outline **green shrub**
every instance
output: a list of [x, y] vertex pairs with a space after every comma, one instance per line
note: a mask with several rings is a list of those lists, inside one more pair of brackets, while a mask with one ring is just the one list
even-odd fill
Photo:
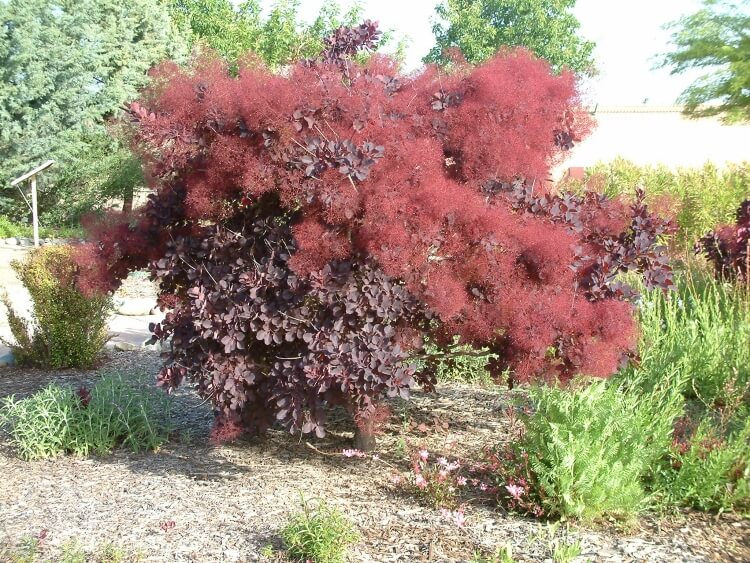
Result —
[[472, 384], [488, 385], [494, 382], [487, 368], [488, 361], [498, 356], [490, 353], [487, 348], [477, 350], [469, 345], [460, 344], [460, 337], [455, 336], [452, 344], [444, 349], [431, 342], [425, 343], [425, 357], [433, 363], [437, 381], [442, 383], [461, 382]]
[[5, 216], [0, 216], [0, 238], [21, 237], [28, 237], [33, 236], [32, 226], [19, 224], [13, 222]]
[[750, 307], [743, 289], [720, 283], [710, 278], [687, 272], [675, 278], [677, 291], [666, 294], [656, 291], [643, 294], [639, 309], [641, 333], [639, 377], [646, 382], [658, 382], [668, 374], [675, 374], [685, 385], [683, 391], [688, 398], [697, 398], [709, 407], [735, 401], [735, 395], [745, 393], [750, 383]]
[[[33, 238], [33, 226], [25, 223], [18, 223], [11, 221], [8, 217], [0, 216], [0, 239], [8, 238], [12, 237], [17, 238]], [[44, 225], [40, 225], [39, 230], [39, 234], [40, 238], [82, 238], [84, 234], [82, 228], [77, 226], [59, 227], [51, 227]]]
[[610, 163], [599, 163], [590, 169], [587, 174], [589, 185], [610, 196], [633, 195], [636, 187], [641, 186], [646, 189], [648, 201], [653, 201], [666, 195], [673, 207], [679, 227], [677, 238], [679, 245], [692, 247], [697, 238], [714, 229], [717, 225], [733, 222], [735, 211], [742, 200], [750, 196], [750, 162], [729, 165], [721, 169], [710, 163], [705, 164], [702, 168], [679, 168], [674, 170], [664, 165], [640, 166], [619, 157]]
[[519, 450], [528, 454], [529, 465], [533, 473], [537, 496], [547, 515], [595, 521], [603, 516], [629, 519], [645, 506], [648, 497], [642, 481], [650, 469], [668, 448], [674, 419], [682, 412], [682, 398], [672, 389], [666, 386], [647, 395], [629, 392], [616, 383], [597, 381], [587, 385], [580, 381], [567, 388], [549, 387], [535, 387], [530, 390], [534, 406], [532, 414], [524, 416], [525, 433], [518, 445]]
[[311, 561], [315, 563], [344, 563], [347, 547], [359, 539], [359, 535], [353, 526], [340, 511], [327, 505], [322, 501], [315, 506], [311, 506], [309, 502], [303, 499], [303, 510], [292, 517], [290, 521], [281, 531], [281, 536], [290, 557], [296, 561]]
[[33, 306], [31, 323], [14, 311], [7, 296], [2, 299], [8, 311], [8, 321], [15, 342], [10, 344], [17, 362], [21, 365], [31, 365], [58, 369], [71, 367], [88, 368], [93, 366], [108, 338], [107, 321], [112, 308], [111, 298], [107, 296], [86, 296], [76, 288], [77, 268], [72, 255], [72, 246], [46, 246], [30, 252], [23, 261], [13, 261], [11, 265], [31, 296]]
[[100, 379], [90, 391], [78, 390], [53, 384], [25, 399], [16, 400], [14, 396], [5, 399], [0, 408], [0, 421], [7, 427], [11, 441], [21, 458], [29, 460], [51, 457], [64, 453], [83, 455], [108, 453], [121, 444], [135, 451], [154, 450], [166, 442], [171, 431], [170, 420], [171, 402], [169, 396], [159, 389], [148, 387], [140, 380], [129, 380], [118, 374], [111, 374]]
[[655, 472], [654, 489], [666, 505], [688, 506], [700, 510], [733, 510], [750, 508], [750, 418], [746, 410], [737, 420], [738, 424], [733, 428], [726, 428], [709, 416], [704, 417], [693, 434], [674, 441], [669, 457], [664, 465]]

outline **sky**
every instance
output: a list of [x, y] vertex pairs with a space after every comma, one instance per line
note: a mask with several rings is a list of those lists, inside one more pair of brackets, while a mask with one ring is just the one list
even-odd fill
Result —
[[[656, 55], [669, 50], [669, 31], [661, 29], [664, 24], [696, 11], [701, 3], [697, 0], [578, 0], [574, 12], [581, 23], [580, 35], [597, 43], [595, 54], [600, 75], [584, 84], [585, 99], [590, 103], [604, 105], [641, 105], [645, 101], [650, 105], [667, 105], [675, 103], [678, 96], [700, 73], [671, 76], [668, 69], [653, 70], [657, 60]], [[381, 29], [390, 29], [409, 38], [406, 63], [408, 71], [416, 68], [434, 43], [433, 29], [435, 0], [363, 0], [364, 17], [380, 22]], [[301, 0], [301, 16], [308, 21], [313, 20], [326, 0]], [[341, 0], [340, 5], [345, 8], [351, 3]]]

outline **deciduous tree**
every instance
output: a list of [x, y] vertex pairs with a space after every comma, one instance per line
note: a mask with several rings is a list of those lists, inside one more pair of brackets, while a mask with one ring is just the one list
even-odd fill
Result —
[[728, 122], [750, 119], [750, 3], [724, 0], [704, 0], [703, 7], [697, 12], [672, 23], [669, 27], [673, 30], [672, 39], [675, 49], [666, 55], [663, 62], [664, 66], [672, 67], [672, 74], [679, 74], [692, 69], [704, 69], [705, 73], [682, 93], [680, 101], [684, 103], [688, 114], [697, 117], [720, 115]]
[[579, 22], [571, 11], [575, 5], [575, 0], [445, 0], [435, 8], [440, 20], [432, 27], [436, 38], [436, 45], [425, 58], [426, 62], [449, 62], [451, 48], [458, 48], [470, 63], [479, 63], [494, 55], [498, 49], [505, 47], [524, 47], [550, 62], [553, 69], [559, 73], [564, 67], [583, 74], [592, 74], [594, 67], [592, 55], [595, 44], [578, 36]]

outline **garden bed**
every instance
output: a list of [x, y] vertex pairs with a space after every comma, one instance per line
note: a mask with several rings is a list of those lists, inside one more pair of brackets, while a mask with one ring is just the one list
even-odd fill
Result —
[[[596, 529], [559, 526], [556, 530], [532, 520], [509, 515], [479, 501], [466, 506], [467, 523], [462, 529], [436, 511], [391, 485], [392, 465], [407, 470], [402, 454], [407, 446], [425, 446], [433, 452], [466, 459], [477, 459], [483, 445], [507, 439], [509, 391], [456, 385], [441, 385], [437, 394], [416, 393], [412, 401], [392, 403], [393, 417], [378, 445], [380, 460], [345, 458], [340, 451], [351, 446], [351, 427], [343, 415], [333, 420], [327, 437], [308, 446], [308, 439], [274, 429], [261, 439], [244, 439], [225, 446], [210, 446], [208, 438], [212, 417], [211, 408], [188, 389], [177, 392], [175, 413], [177, 430], [172, 441], [156, 453], [134, 454], [120, 450], [107, 458], [63, 458], [28, 463], [17, 458], [5, 439], [0, 442], [0, 472], [3, 482], [0, 498], [0, 560], [30, 537], [43, 537], [39, 550], [41, 557], [53, 558], [65, 542], [75, 538], [87, 552], [110, 542], [147, 561], [232, 561], [281, 560], [278, 531], [299, 508], [301, 493], [308, 499], [321, 498], [342, 510], [357, 526], [363, 538], [350, 552], [350, 561], [467, 561], [478, 550], [488, 552], [509, 542], [517, 561], [550, 561], [553, 541], [581, 542], [581, 561], [750, 561], [750, 521], [734, 515], [681, 514], [643, 517], [636, 528], [624, 531], [612, 526]], [[92, 383], [98, 372], [46, 372], [1, 368], [2, 394], [29, 394], [53, 381], [75, 385]], [[153, 353], [114, 353], [101, 369], [139, 374], [155, 372], [160, 358]]]

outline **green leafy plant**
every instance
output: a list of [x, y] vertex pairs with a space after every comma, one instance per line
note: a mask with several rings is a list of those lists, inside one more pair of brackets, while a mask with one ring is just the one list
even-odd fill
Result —
[[569, 563], [573, 561], [573, 559], [581, 555], [582, 551], [581, 545], [579, 541], [569, 542], [561, 540], [554, 540], [552, 547], [552, 556], [554, 563]]
[[48, 246], [31, 251], [23, 261], [13, 261], [11, 265], [30, 295], [33, 303], [32, 318], [30, 322], [14, 310], [6, 294], [2, 300], [8, 311], [8, 322], [15, 341], [9, 344], [19, 365], [31, 365], [58, 369], [72, 367], [87, 368], [93, 366], [108, 338], [107, 322], [112, 306], [111, 298], [107, 295], [84, 295], [77, 287], [78, 267], [73, 260], [73, 248], [68, 246]]
[[[515, 448], [528, 457], [528, 465], [533, 475], [524, 485], [536, 487], [535, 494], [548, 516], [594, 520], [606, 516], [628, 520], [646, 505], [647, 497], [642, 481], [651, 467], [668, 448], [674, 419], [682, 412], [682, 398], [670, 387], [656, 389], [649, 395], [627, 392], [619, 385], [599, 381], [587, 384], [580, 380], [568, 388], [550, 387], [532, 387], [531, 397], [534, 408], [533, 413], [522, 415], [525, 433]], [[515, 482], [505, 487], [511, 499], [525, 494], [522, 486]]]
[[512, 548], [509, 543], [498, 548], [492, 554], [484, 554], [478, 551], [475, 551], [469, 563], [514, 563]]
[[644, 391], [648, 391], [651, 384], [674, 376], [682, 382], [684, 394], [689, 398], [696, 398], [709, 408], [732, 402], [746, 392], [750, 379], [750, 309], [744, 289], [715, 281], [711, 276], [687, 272], [676, 279], [676, 290], [670, 294], [652, 292], [643, 294], [639, 307], [639, 315], [641, 330], [640, 365], [625, 373], [626, 378], [639, 377], [645, 385]]
[[171, 430], [170, 417], [171, 401], [168, 395], [153, 387], [149, 387], [137, 379], [131, 380], [119, 374], [110, 374], [98, 381], [90, 391], [84, 388], [78, 390], [53, 384], [27, 398], [18, 400], [13, 396], [6, 398], [0, 408], [0, 422], [7, 427], [11, 442], [22, 459], [29, 460], [51, 457], [64, 453], [80, 455], [106, 454], [121, 444], [136, 452], [156, 449], [168, 440]]
[[587, 171], [587, 185], [612, 197], [624, 195], [632, 198], [638, 185], [646, 190], [648, 203], [659, 203], [673, 212], [679, 228], [676, 237], [676, 244], [681, 248], [691, 248], [696, 239], [714, 229], [718, 225], [734, 222], [737, 207], [745, 198], [750, 197], [750, 162], [730, 164], [722, 168], [708, 162], [702, 167], [673, 169], [665, 165], [652, 165], [640, 166], [621, 157], [607, 163], [598, 163]]
[[424, 356], [426, 360], [422, 360], [421, 366], [431, 361], [431, 366], [435, 373], [438, 382], [447, 383], [461, 382], [471, 384], [490, 385], [494, 382], [487, 366], [489, 361], [498, 357], [486, 348], [477, 349], [465, 344], [460, 344], [460, 336], [455, 336], [451, 345], [445, 348], [440, 347], [434, 343], [427, 342], [424, 349]]
[[[656, 474], [654, 488], [665, 504], [692, 507], [703, 511], [746, 509], [750, 508], [750, 418], [746, 411], [735, 419], [735, 424], [718, 424], [707, 416], [699, 423], [692, 436], [676, 437], [666, 463]], [[724, 426], [736, 426], [731, 429]]]
[[86, 554], [79, 542], [75, 539], [71, 539], [62, 544], [62, 552], [60, 558], [60, 563], [86, 563]]
[[345, 559], [345, 553], [349, 545], [358, 541], [359, 535], [355, 528], [338, 509], [331, 507], [321, 500], [315, 506], [302, 497], [302, 511], [292, 517], [288, 524], [280, 532], [289, 555], [292, 559], [302, 561], [311, 561], [315, 563], [343, 563]]
[[22, 539], [19, 547], [0, 547], [0, 560], [7, 561], [11, 563], [34, 563], [38, 560], [40, 548], [40, 542], [39, 538], [32, 536], [27, 536]]

